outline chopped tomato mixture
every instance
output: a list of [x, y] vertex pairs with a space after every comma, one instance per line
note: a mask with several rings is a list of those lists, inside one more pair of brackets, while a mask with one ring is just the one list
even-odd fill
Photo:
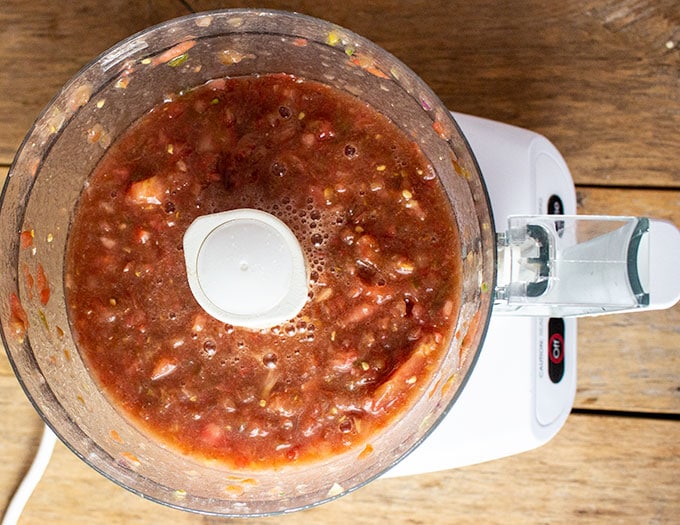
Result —
[[[458, 232], [444, 192], [419, 148], [389, 120], [352, 96], [321, 84], [286, 75], [218, 79], [171, 98], [138, 120], [107, 152], [92, 175], [79, 204], [69, 240], [67, 259], [67, 302], [79, 349], [94, 375], [121, 410], [158, 439], [187, 454], [223, 461], [229, 467], [265, 468], [316, 460], [354, 448], [358, 454], [371, 452], [370, 438], [400, 415], [423, 389], [448, 346], [459, 305], [459, 273]], [[243, 207], [262, 209], [282, 219], [296, 234], [309, 264], [309, 300], [295, 320], [257, 332], [224, 324], [205, 313], [190, 294], [181, 241], [185, 230], [197, 216]], [[48, 300], [48, 291], [39, 284], [41, 299]]]

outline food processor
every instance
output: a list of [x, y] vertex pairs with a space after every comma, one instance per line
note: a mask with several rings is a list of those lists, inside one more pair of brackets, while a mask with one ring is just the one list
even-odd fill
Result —
[[[492, 315], [488, 330], [475, 367], [463, 391], [444, 419], [422, 445], [386, 473], [385, 477], [412, 475], [466, 466], [525, 452], [545, 444], [559, 432], [571, 411], [576, 390], [577, 370], [577, 321], [575, 317], [525, 316], [509, 317], [499, 313]], [[525, 129], [465, 114], [452, 113], [466, 137], [484, 175], [496, 224], [507, 224], [508, 217], [522, 215], [576, 215], [576, 193], [568, 166], [555, 146], [543, 136]], [[508, 173], [512, 173], [513, 185], [508, 184]], [[505, 153], [502, 158], [497, 155], [498, 150]]]
[[[563, 159], [547, 140], [528, 131], [464, 115], [452, 116], [431, 90], [405, 65], [367, 40], [333, 24], [297, 14], [262, 10], [227, 10], [191, 15], [148, 29], [121, 42], [86, 66], [49, 104], [26, 137], [9, 172], [0, 207], [0, 318], [3, 342], [21, 386], [47, 424], [75, 454], [100, 473], [136, 494], [169, 506], [201, 513], [228, 516], [266, 515], [307, 508], [341, 496], [378, 477], [455, 467], [523, 451], [545, 442], [560, 429], [570, 410], [576, 383], [575, 321], [570, 317], [673, 306], [680, 296], [673, 268], [680, 259], [680, 234], [672, 224], [645, 219], [577, 217], [573, 184]], [[394, 422], [371, 441], [373, 455], [358, 457], [355, 450], [311, 464], [256, 471], [232, 471], [176, 453], [140, 430], [116, 409], [91, 376], [75, 345], [64, 301], [63, 263], [70, 223], [82, 188], [105, 151], [133, 122], [168, 96], [217, 78], [263, 74], [284, 72], [326, 83], [358, 97], [388, 117], [421, 148], [437, 172], [459, 225], [462, 260], [461, 310], [454, 324], [454, 339], [422, 395]], [[208, 216], [185, 236], [188, 275], [196, 299], [212, 316], [236, 308], [242, 326], [271, 326], [300, 308], [304, 295], [294, 241], [278, 223], [242, 210], [235, 216]], [[211, 236], [234, 224], [242, 224], [247, 238], [253, 226], [276, 239], [282, 254], [290, 253], [291, 285], [272, 302], [229, 305], [222, 302], [214, 261], [229, 256], [211, 245]], [[40, 273], [48, 292], [30, 299], [25, 273]], [[270, 315], [282, 303], [284, 314]], [[493, 439], [500, 428], [505, 439]], [[512, 333], [513, 348], [505, 346]], [[499, 397], [498, 385], [507, 385]]]

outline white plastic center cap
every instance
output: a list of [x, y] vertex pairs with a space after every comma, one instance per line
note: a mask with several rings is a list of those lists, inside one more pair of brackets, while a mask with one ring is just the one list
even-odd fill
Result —
[[189, 226], [184, 236], [184, 254], [190, 288], [198, 303], [212, 316], [226, 323], [255, 329], [268, 328], [294, 318], [303, 307], [308, 297], [307, 274], [304, 256], [296, 237], [282, 221], [268, 213], [253, 209], [239, 209], [200, 217]]

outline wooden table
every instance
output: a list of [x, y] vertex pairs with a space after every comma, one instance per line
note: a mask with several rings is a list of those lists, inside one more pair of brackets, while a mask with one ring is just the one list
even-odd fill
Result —
[[[425, 79], [451, 109], [526, 127], [547, 136], [565, 156], [577, 185], [579, 213], [647, 215], [680, 223], [680, 10], [676, 0], [574, 0], [556, 3], [551, 0], [411, 1], [383, 0], [222, 2], [207, 0], [36, 2], [4, 0], [0, 11], [0, 173], [3, 179], [21, 140], [44, 104], [81, 66], [119, 40], [147, 26], [196, 10], [254, 5], [299, 11], [330, 20], [364, 35], [395, 54]], [[340, 500], [309, 511], [250, 523], [528, 523], [574, 523], [577, 519], [598, 522], [671, 523], [680, 521], [680, 304], [667, 311], [587, 319], [578, 324], [579, 375], [575, 409], [560, 434], [546, 446], [521, 455], [476, 466], [413, 477], [380, 480]], [[220, 523], [224, 521], [168, 509], [134, 496], [99, 476], [59, 444], [47, 471], [23, 514], [22, 523]], [[3, 353], [0, 357], [0, 508], [4, 508], [32, 460], [43, 425], [24, 396]]]

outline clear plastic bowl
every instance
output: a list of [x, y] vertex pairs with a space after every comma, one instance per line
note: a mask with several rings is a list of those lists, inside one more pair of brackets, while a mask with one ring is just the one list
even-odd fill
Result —
[[[495, 279], [494, 230], [486, 191], [470, 149], [448, 111], [431, 90], [403, 63], [367, 40], [333, 24], [300, 15], [274, 11], [228, 10], [197, 14], [167, 22], [130, 37], [94, 60], [63, 88], [41, 114], [21, 146], [4, 187], [0, 211], [0, 313], [3, 341], [15, 372], [28, 397], [49, 426], [73, 452], [101, 474], [133, 492], [166, 505], [202, 513], [234, 516], [271, 514], [313, 506], [351, 491], [384, 473], [423, 440], [448, 411], [469, 374], [486, 331]], [[113, 406], [85, 367], [70, 331], [64, 296], [64, 255], [72, 216], [84, 184], [107, 147], [136, 119], [163, 100], [164, 96], [221, 77], [270, 73], [283, 72], [326, 83], [356, 95], [390, 118], [418, 143], [436, 169], [450, 199], [460, 229], [463, 260], [462, 308], [453, 333], [457, 334], [426, 390], [434, 395], [424, 395], [371, 442], [375, 453], [360, 460], [355, 450], [317, 463], [272, 470], [232, 471], [178, 454], [141, 432]], [[29, 297], [23, 273], [25, 267], [34, 271], [39, 263], [44, 268], [52, 293], [47, 305]], [[25, 335], [17, 334], [16, 303], [12, 312], [13, 297], [19, 300], [27, 314], [28, 326]], [[21, 232], [34, 232], [30, 249], [21, 249]], [[447, 381], [450, 388], [436, 388]]]

